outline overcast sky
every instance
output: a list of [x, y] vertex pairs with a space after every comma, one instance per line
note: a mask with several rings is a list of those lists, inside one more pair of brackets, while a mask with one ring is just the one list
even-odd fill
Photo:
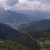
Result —
[[7, 10], [9, 9], [14, 10], [39, 10], [50, 11], [50, 0], [0, 0], [0, 7], [2, 7]]

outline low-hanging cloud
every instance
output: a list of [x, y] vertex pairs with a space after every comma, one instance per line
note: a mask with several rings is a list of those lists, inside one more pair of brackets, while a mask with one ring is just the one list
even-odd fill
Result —
[[6, 3], [7, 5], [12, 6], [18, 3], [18, 0], [7, 0]]

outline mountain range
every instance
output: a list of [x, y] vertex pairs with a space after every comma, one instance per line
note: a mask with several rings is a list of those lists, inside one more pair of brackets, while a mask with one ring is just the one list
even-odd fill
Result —
[[14, 11], [9, 10], [5, 10], [5, 9], [0, 7], [0, 22], [7, 23], [18, 23], [22, 22], [20, 23], [25, 22], [30, 22], [31, 20], [29, 16], [28, 15], [20, 14], [22, 13], [17, 13]]
[[50, 19], [50, 11], [46, 11], [40, 10], [27, 10], [23, 11], [16, 11], [23, 14], [26, 14], [32, 17], [30, 18], [34, 21], [46, 19]]
[[20, 23], [29, 22], [41, 20], [45, 19], [49, 19], [50, 17], [50, 12], [42, 11], [37, 11], [39, 10], [33, 11], [29, 11], [29, 10], [25, 12], [26, 11], [20, 11], [22, 12], [19, 11], [15, 12], [17, 11], [5, 10], [5, 9], [0, 7], [0, 22], [7, 23]]

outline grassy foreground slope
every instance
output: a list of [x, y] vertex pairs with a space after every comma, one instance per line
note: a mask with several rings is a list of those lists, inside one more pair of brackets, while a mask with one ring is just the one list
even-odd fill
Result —
[[31, 50], [26, 47], [22, 45], [18, 44], [17, 43], [10, 40], [4, 40], [0, 41], [0, 50], [4, 50], [2, 49], [7, 50]]

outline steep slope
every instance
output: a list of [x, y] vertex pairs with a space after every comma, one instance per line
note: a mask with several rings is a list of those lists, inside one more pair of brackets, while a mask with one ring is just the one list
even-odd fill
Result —
[[46, 20], [41, 20], [33, 22], [27, 23], [29, 24], [22, 25], [21, 29], [22, 27], [22, 30], [29, 31], [42, 30], [40, 29], [50, 28], [50, 19], [44, 19]]
[[13, 38], [18, 37], [18, 35], [22, 34], [18, 31], [13, 29], [7, 25], [0, 23], [0, 39], [9, 39], [16, 40]]

